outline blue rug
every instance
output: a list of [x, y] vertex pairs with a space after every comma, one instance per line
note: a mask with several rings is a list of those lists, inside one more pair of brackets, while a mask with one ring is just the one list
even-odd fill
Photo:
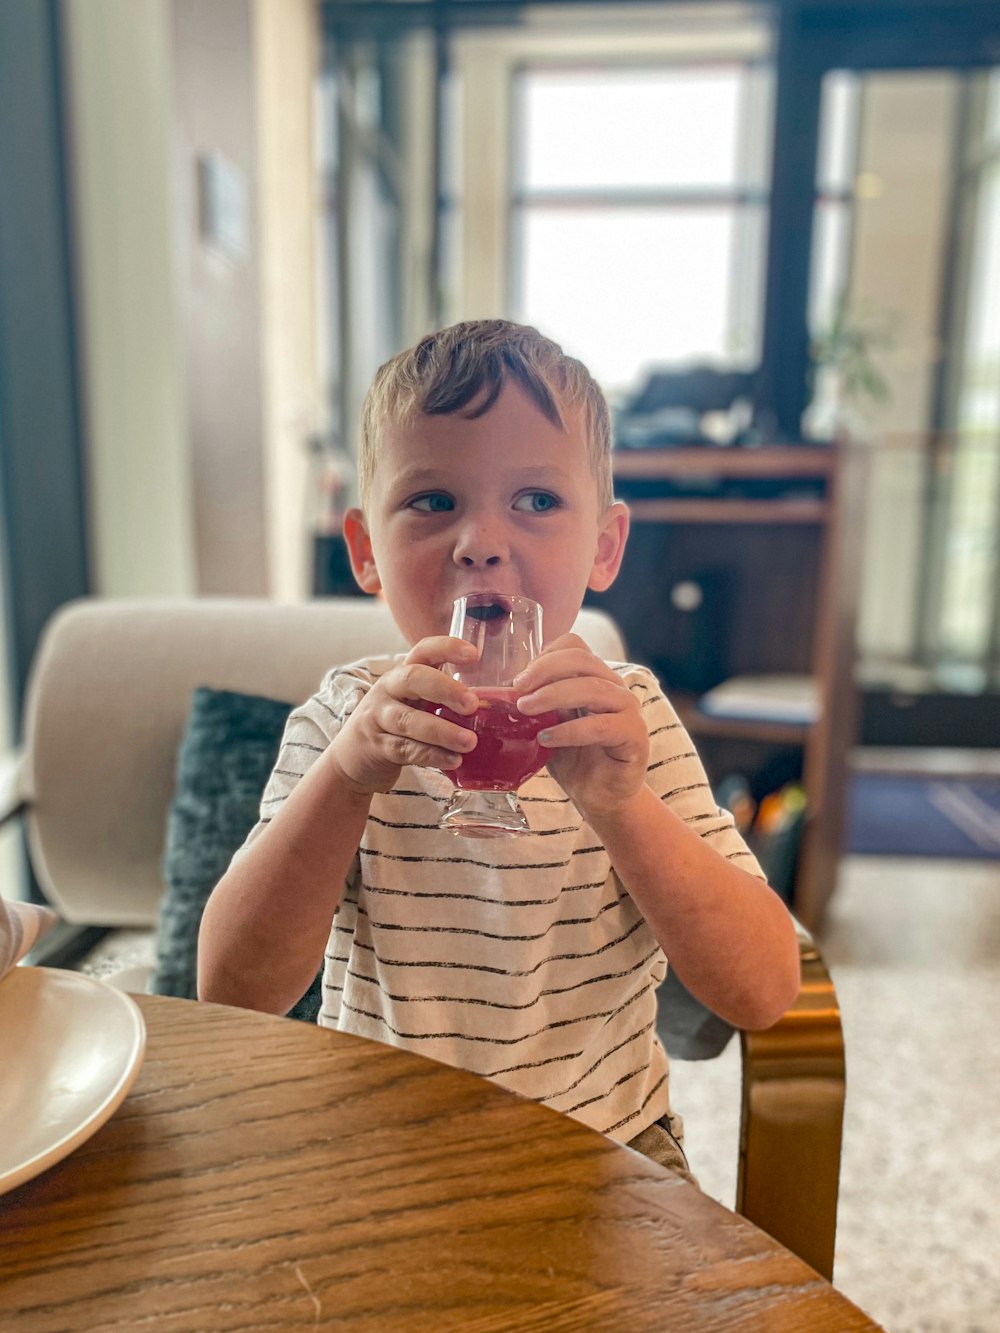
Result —
[[989, 859], [1000, 858], [1000, 779], [963, 779], [876, 773], [854, 773], [849, 784], [845, 847], [848, 852], [860, 854]]

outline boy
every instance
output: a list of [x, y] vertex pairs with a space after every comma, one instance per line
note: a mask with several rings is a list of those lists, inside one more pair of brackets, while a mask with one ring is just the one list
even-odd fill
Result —
[[[628, 528], [627, 509], [612, 499], [608, 406], [587, 370], [534, 330], [497, 320], [462, 324], [430, 336], [380, 369], [366, 400], [360, 461], [361, 507], [346, 515], [345, 533], [356, 578], [365, 592], [381, 592], [411, 648], [405, 657], [367, 661], [331, 671], [315, 697], [291, 716], [258, 824], [207, 903], [199, 942], [201, 998], [283, 1013], [304, 993], [326, 951], [321, 1023], [396, 1044], [488, 1076], [685, 1172], [678, 1120], [670, 1115], [666, 1056], [656, 1036], [656, 988], [670, 963], [691, 992], [732, 1024], [766, 1028], [785, 1011], [798, 989], [798, 950], [791, 919], [711, 793], [690, 741], [648, 670], [599, 660], [571, 630], [587, 588], [605, 590], [619, 570]], [[476, 743], [472, 732], [419, 705], [441, 705], [462, 716], [476, 711], [476, 695], [440, 668], [467, 660], [476, 650], [445, 633], [454, 598], [476, 591], [525, 594], [542, 604], [546, 649], [516, 681], [525, 714], [562, 710], [570, 716], [539, 737], [552, 751], [548, 766], [520, 790], [533, 832], [525, 837], [478, 841], [437, 828], [452, 773]]]

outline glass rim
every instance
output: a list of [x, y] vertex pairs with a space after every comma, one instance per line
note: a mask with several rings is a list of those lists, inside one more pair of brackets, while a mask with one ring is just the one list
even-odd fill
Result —
[[541, 609], [541, 604], [533, 599], [522, 594], [486, 591], [466, 594], [456, 598], [453, 603], [454, 607], [473, 605], [500, 605], [510, 612], [515, 609], [528, 610], [535, 608]]

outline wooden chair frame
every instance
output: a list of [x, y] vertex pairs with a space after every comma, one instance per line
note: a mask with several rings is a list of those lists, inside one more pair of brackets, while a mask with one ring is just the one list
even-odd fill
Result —
[[827, 1279], [832, 1281], [846, 1081], [844, 1044], [837, 996], [827, 968], [812, 939], [800, 927], [801, 987], [795, 1003], [776, 1025], [762, 1032], [740, 1032], [742, 1055], [742, 1101], [736, 1210], [805, 1260]]

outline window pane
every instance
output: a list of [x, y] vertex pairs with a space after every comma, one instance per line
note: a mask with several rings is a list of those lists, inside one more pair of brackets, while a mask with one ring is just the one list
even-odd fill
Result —
[[520, 137], [520, 188], [527, 190], [645, 188], [664, 186], [732, 188], [749, 182], [740, 180], [740, 113], [748, 72], [737, 67], [638, 69], [579, 71], [526, 70], [517, 78], [516, 91]]
[[819, 201], [815, 207], [810, 289], [809, 324], [811, 335], [816, 336], [826, 331], [832, 322], [836, 309], [847, 293], [850, 255], [852, 211], [851, 205], [843, 202]]
[[[816, 201], [814, 210], [808, 315], [809, 333], [814, 339], [830, 332], [837, 310], [849, 295], [853, 216], [853, 192], [858, 160], [861, 81], [856, 74], [837, 70], [827, 75], [822, 83], [816, 177]], [[836, 375], [828, 368], [820, 368], [813, 383], [809, 430], [825, 437], [836, 426], [839, 396]]]
[[946, 547], [941, 620], [941, 651], [960, 660], [982, 661], [987, 657], [996, 604], [998, 580], [998, 509], [1000, 505], [1000, 308], [995, 295], [1000, 289], [1000, 169], [995, 168], [984, 177], [979, 200], [970, 281], [970, 294], [957, 417], [957, 437]]
[[745, 186], [756, 187], [769, 194], [772, 173], [771, 164], [773, 115], [774, 71], [771, 65], [746, 66], [741, 77], [741, 104], [738, 119], [738, 156], [737, 179]]
[[980, 665], [987, 660], [997, 587], [998, 569], [996, 523], [999, 454], [996, 442], [981, 437], [960, 439], [955, 458], [949, 509], [950, 522], [945, 549], [946, 568], [938, 650], [942, 658]]
[[995, 146], [1000, 145], [1000, 67], [990, 70], [988, 78], [987, 103], [985, 138], [987, 143]]
[[[965, 350], [963, 396], [984, 397], [991, 406], [983, 404], [971, 414], [970, 424], [989, 424], [1000, 430], [997, 398], [1000, 393], [1000, 303], [997, 298], [1000, 288], [1000, 164], [984, 174], [978, 208], [970, 284], [970, 296]], [[969, 407], [961, 411], [963, 423], [970, 418]]]
[[860, 81], [857, 75], [839, 70], [823, 79], [821, 96], [820, 127], [817, 168], [817, 190], [822, 193], [843, 193], [851, 191], [856, 170], [860, 103]]
[[[762, 272], [763, 209], [594, 209], [574, 211], [536, 206], [515, 212], [515, 244], [520, 248], [522, 285], [515, 318], [534, 324], [563, 344], [566, 350], [584, 360], [605, 389], [629, 388], [649, 365], [703, 359], [730, 364], [754, 364], [758, 355], [759, 283], [755, 309], [737, 317], [739, 285], [734, 279], [734, 256], [748, 235], [757, 249], [755, 271]], [[749, 319], [752, 327], [736, 327]]]

